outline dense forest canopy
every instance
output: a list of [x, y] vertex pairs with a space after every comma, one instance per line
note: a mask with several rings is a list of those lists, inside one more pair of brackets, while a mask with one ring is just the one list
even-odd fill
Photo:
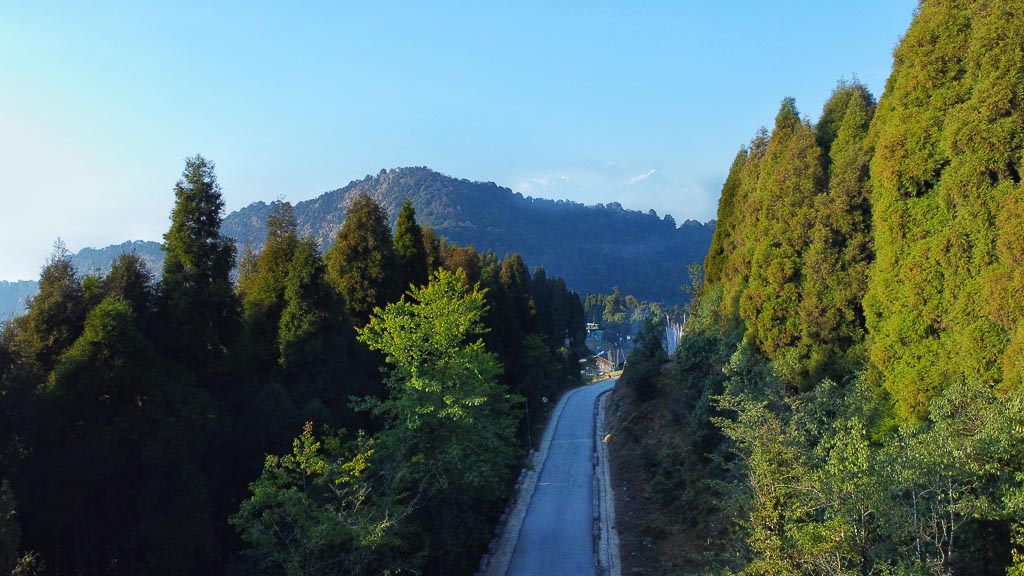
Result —
[[418, 221], [413, 205], [402, 205], [393, 235], [387, 210], [365, 193], [354, 199], [329, 251], [322, 256], [316, 240], [302, 233], [293, 207], [282, 200], [272, 204], [264, 222], [267, 234], [260, 250], [241, 253], [235, 283], [236, 243], [222, 231], [223, 202], [213, 163], [199, 156], [189, 158], [177, 185], [159, 281], [139, 253], [122, 254], [107, 271], [80, 272], [61, 244], [46, 264], [26, 313], [4, 324], [0, 337], [0, 574], [459, 574], [473, 571], [514, 483], [517, 465], [529, 447], [528, 414], [579, 380], [585, 335], [582, 299], [539, 266], [532, 273], [517, 253], [503, 258], [446, 242]]
[[737, 155], [721, 193], [716, 233], [705, 261], [706, 276], [677, 353], [675, 368], [659, 375], [658, 340], [644, 339], [622, 378], [637, 412], [654, 396], [673, 408], [667, 421], [636, 418], [637, 435], [672, 435], [685, 450], [648, 453], [646, 473], [656, 493], [675, 504], [683, 532], [713, 525], [718, 544], [678, 561], [695, 573], [792, 574], [1020, 574], [1024, 563], [1024, 512], [1021, 487], [1024, 451], [1024, 310], [1021, 306], [1024, 217], [1020, 173], [1024, 152], [1024, 5], [1019, 0], [983, 1], [924, 1], [894, 54], [894, 69], [878, 102], [857, 80], [839, 82], [815, 124], [800, 115], [792, 98], [783, 101], [771, 131], [762, 129]]

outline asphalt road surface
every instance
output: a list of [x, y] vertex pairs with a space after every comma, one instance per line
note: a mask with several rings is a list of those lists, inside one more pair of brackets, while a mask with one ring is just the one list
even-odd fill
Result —
[[594, 412], [595, 402], [600, 393], [612, 387], [616, 381], [608, 380], [571, 392], [557, 423], [539, 478], [516, 544], [507, 574], [515, 576], [529, 576], [594, 575], [596, 571], [593, 532], [593, 482]]

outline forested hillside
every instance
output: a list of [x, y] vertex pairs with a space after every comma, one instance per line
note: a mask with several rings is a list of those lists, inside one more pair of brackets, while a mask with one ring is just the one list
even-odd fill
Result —
[[800, 574], [1020, 574], [1024, 568], [1024, 311], [1020, 297], [1024, 290], [1024, 196], [1020, 175], [1024, 145], [1024, 2], [1008, 1], [924, 1], [895, 53], [892, 74], [879, 101], [856, 81], [839, 83], [814, 125], [800, 115], [793, 99], [784, 100], [771, 130], [761, 130], [736, 157], [720, 198], [717, 229], [705, 265], [706, 275], [672, 369], [659, 373], [658, 343], [645, 340], [626, 369], [618, 432], [625, 448], [639, 450], [650, 498], [660, 498], [679, 514], [657, 516], [663, 534], [691, 535], [684, 551], [662, 561], [664, 574], [682, 566], [687, 573]]
[[[422, 167], [393, 169], [353, 182], [345, 187], [296, 204], [295, 213], [300, 232], [318, 240], [325, 249], [330, 246], [352, 200], [360, 194], [369, 194], [395, 219], [403, 202], [410, 199], [419, 219], [451, 242], [500, 255], [515, 253], [565, 279], [572, 288], [581, 293], [610, 293], [615, 286], [644, 300], [680, 304], [687, 300], [680, 287], [687, 281], [687, 265], [703, 260], [714, 230], [713, 223], [704, 224], [688, 220], [679, 227], [671, 217], [623, 209], [618, 203], [590, 206], [569, 202], [524, 197], [498, 185], [452, 178]], [[266, 231], [263, 225], [270, 205], [258, 202], [224, 218], [224, 233], [236, 239], [239, 246], [261, 246]]]
[[[324, 252], [332, 245], [353, 200], [363, 193], [373, 197], [385, 210], [393, 227], [403, 202], [410, 199], [420, 221], [452, 243], [502, 255], [517, 253], [532, 264], [541, 266], [564, 279], [572, 289], [582, 293], [610, 293], [615, 286], [643, 300], [676, 305], [685, 303], [688, 297], [680, 288], [687, 280], [687, 267], [704, 259], [714, 231], [714, 222], [702, 223], [688, 219], [678, 227], [672, 217], [623, 209], [620, 204], [585, 206], [575, 202], [528, 198], [493, 184], [452, 178], [425, 168], [400, 168], [378, 173], [294, 206], [298, 233], [313, 238]], [[121, 254], [134, 251], [155, 271], [161, 271], [163, 256], [158, 242], [135, 241], [98, 249], [86, 248], [71, 257], [80, 273], [105, 272]], [[266, 221], [273, 204], [258, 202], [225, 216], [221, 232], [236, 241], [239, 250], [249, 247], [258, 251], [267, 235]], [[25, 293], [35, 294], [31, 285], [14, 293], [0, 284], [0, 317], [22, 313]]]
[[411, 203], [401, 205], [393, 233], [386, 210], [368, 195], [355, 195], [328, 251], [322, 255], [317, 240], [302, 232], [290, 204], [275, 201], [265, 215], [266, 239], [261, 249], [240, 255], [237, 284], [230, 278], [238, 257], [235, 241], [222, 233], [223, 203], [213, 164], [198, 156], [187, 160], [175, 197], [159, 281], [140, 253], [124, 253], [106, 271], [85, 275], [60, 245], [45, 265], [26, 314], [4, 324], [0, 336], [0, 574], [469, 574], [476, 567], [512, 488], [527, 445], [529, 414], [540, 415], [547, 398], [578, 382], [585, 337], [582, 301], [561, 278], [530, 270], [518, 253], [502, 257], [450, 244], [420, 222]]

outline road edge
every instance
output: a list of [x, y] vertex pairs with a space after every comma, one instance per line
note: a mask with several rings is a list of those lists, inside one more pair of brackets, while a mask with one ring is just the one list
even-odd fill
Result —
[[602, 576], [621, 576], [620, 550], [615, 515], [615, 499], [611, 480], [608, 444], [604, 440], [606, 432], [606, 405], [611, 392], [615, 390], [615, 386], [600, 394], [595, 404], [595, 472], [594, 477], [595, 491], [595, 530], [596, 534], [595, 551], [598, 574]]
[[518, 488], [513, 495], [514, 501], [511, 511], [506, 514], [507, 518], [500, 530], [494, 550], [487, 558], [486, 568], [478, 573], [490, 576], [506, 576], [514, 550], [518, 542], [520, 531], [531, 501], [562, 411], [570, 396], [586, 386], [581, 386], [570, 390], [563, 394], [558, 403], [552, 412], [537, 452], [532, 454], [521, 474]]

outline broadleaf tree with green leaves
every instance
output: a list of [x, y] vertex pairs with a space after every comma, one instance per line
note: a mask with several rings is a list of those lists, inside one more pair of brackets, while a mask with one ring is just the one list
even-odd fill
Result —
[[523, 399], [509, 394], [498, 381], [501, 368], [497, 356], [486, 350], [480, 337], [484, 330], [485, 294], [478, 286], [470, 286], [463, 271], [437, 270], [427, 286], [412, 289], [403, 299], [375, 312], [366, 326], [359, 330], [359, 339], [384, 355], [390, 368], [387, 383], [390, 393], [386, 399], [373, 403], [373, 411], [384, 419], [386, 427], [379, 437], [379, 447], [395, 481], [395, 488], [409, 496], [417, 506], [416, 519], [429, 554], [424, 563], [429, 573], [453, 573], [470, 569], [489, 533], [487, 518], [502, 507], [518, 452], [515, 441], [516, 415], [514, 409]]

